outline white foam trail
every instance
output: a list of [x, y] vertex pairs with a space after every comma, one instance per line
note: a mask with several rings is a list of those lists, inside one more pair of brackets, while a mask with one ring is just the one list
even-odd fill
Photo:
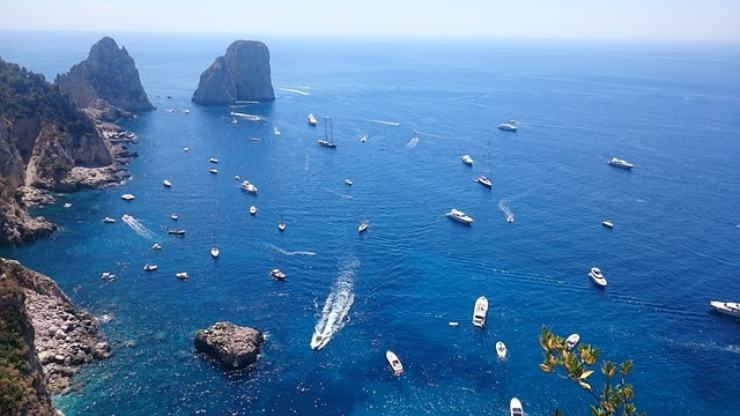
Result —
[[402, 122], [398, 121], [376, 120], [374, 119], [366, 119], [365, 121], [371, 122], [373, 123], [391, 126], [400, 126]]
[[267, 245], [270, 247], [274, 250], [284, 255], [289, 256], [299, 255], [308, 256], [313, 256], [317, 255], [317, 253], [310, 251], [289, 251], [274, 245], [269, 244], [271, 245]]
[[251, 121], [261, 121], [264, 119], [260, 116], [246, 113], [237, 112], [233, 112], [233, 111], [229, 113], [232, 117], [236, 117], [245, 119]]
[[421, 140], [417, 137], [415, 136], [410, 139], [406, 146], [407, 149], [412, 149], [416, 147], [420, 141]]
[[305, 160], [304, 170], [307, 171], [309, 170], [309, 157], [307, 154]]
[[304, 96], [310, 96], [310, 93], [299, 89], [289, 88], [278, 88], [278, 89], [283, 91], [295, 93]]
[[346, 194], [341, 193], [324, 187], [322, 190], [329, 192], [338, 196], [343, 199], [347, 199], [348, 200], [353, 199], [352, 195]]
[[236, 100], [235, 102], [238, 104], [259, 104], [259, 101], [247, 100]]
[[509, 204], [508, 201], [501, 199], [503, 200], [500, 200], [498, 205], [500, 209], [504, 215], [507, 221], [507, 222], [512, 223], [514, 222], [514, 215], [510, 208], [508, 204]]
[[126, 214], [122, 216], [122, 221], [126, 224], [135, 232], [140, 236], [146, 239], [150, 240], [154, 240], [154, 233], [142, 224], [136, 219], [132, 216]]
[[353, 278], [360, 264], [359, 260], [354, 260], [341, 266], [339, 272], [338, 277], [323, 307], [321, 316], [315, 327], [314, 333], [311, 343], [312, 348], [316, 349], [320, 349], [327, 345], [331, 338], [344, 327], [348, 320], [347, 317], [354, 300], [353, 283]]

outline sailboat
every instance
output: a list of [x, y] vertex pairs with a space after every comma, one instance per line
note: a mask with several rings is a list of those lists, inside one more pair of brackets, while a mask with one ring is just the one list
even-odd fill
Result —
[[286, 225], [283, 219], [282, 212], [281, 210], [281, 215], [279, 224], [278, 225], [278, 229], [282, 232], [285, 230], [286, 226]]
[[[492, 183], [491, 179], [487, 176], [486, 175], [482, 175], [476, 178], [476, 182], [489, 189], [493, 188], [492, 187]], [[487, 156], [489, 165], [488, 168], [487, 172], [490, 176], [491, 167], [490, 148], [490, 136], [488, 139], [488, 149]]]
[[210, 250], [210, 253], [213, 258], [216, 259], [220, 256], [220, 249], [217, 247], [215, 239], [215, 235], [214, 234], [213, 240], [213, 244]]
[[[316, 142], [322, 147], [330, 148], [335, 149], [336, 145], [333, 140], [333, 124], [330, 117], [325, 117], [324, 121], [325, 129], [325, 137]], [[327, 123], [329, 126], [329, 131], [327, 131]]]

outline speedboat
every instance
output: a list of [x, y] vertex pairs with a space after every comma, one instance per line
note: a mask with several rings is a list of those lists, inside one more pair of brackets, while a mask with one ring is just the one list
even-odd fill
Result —
[[327, 139], [320, 139], [316, 141], [318, 142], [319, 146], [329, 148], [336, 148], [336, 144], [333, 142]]
[[492, 188], [492, 182], [488, 177], [484, 176], [478, 176], [480, 177], [476, 178], [476, 182], [488, 188]]
[[363, 220], [358, 227], [358, 233], [362, 234], [364, 232], [368, 229], [369, 225], [369, 221], [367, 220]]
[[187, 272], [180, 272], [176, 273], [176, 278], [180, 280], [188, 280], [189, 278], [189, 276]]
[[126, 201], [132, 201], [136, 198], [135, 197], [133, 194], [129, 193], [124, 193], [126, 194], [121, 195], [121, 199], [125, 200]]
[[249, 193], [256, 194], [258, 190], [258, 188], [248, 180], [246, 180], [242, 183], [241, 187], [243, 190]]
[[314, 114], [313, 113], [309, 113], [307, 116], [307, 120], [308, 124], [312, 126], [316, 126], [317, 124], [317, 120]]
[[402, 364], [396, 354], [389, 350], [386, 353], [386, 358], [390, 366], [393, 371], [394, 375], [398, 376], [403, 373], [404, 369]]
[[607, 219], [603, 221], [602, 220], [602, 225], [607, 228], [612, 229], [614, 226], [613, 222], [611, 220]]
[[321, 334], [317, 333], [314, 333], [311, 340], [310, 345], [312, 349], [316, 350], [320, 349], [323, 345], [322, 344], [324, 340], [324, 338]]
[[607, 281], [604, 277], [601, 271], [598, 267], [592, 267], [588, 275], [598, 286], [602, 287], [606, 287], [607, 285]]
[[73, 205], [72, 204], [68, 202], [69, 203], [66, 203], [62, 206], [65, 208], [69, 208]]
[[623, 169], [627, 170], [631, 170], [635, 165], [626, 161], [626, 160], [614, 157], [607, 163], [610, 165], [614, 167]]
[[217, 158], [211, 157], [209, 160], [209, 162], [215, 164], [219, 163], [219, 160]]
[[162, 245], [159, 243], [154, 243], [151, 248], [154, 250], [160, 250], [162, 249]]
[[253, 206], [250, 206], [249, 211], [250, 215], [255, 216], [257, 212], [257, 207], [255, 205], [251, 205]]
[[274, 127], [273, 130], [273, 134], [276, 136], [280, 136], [281, 134], [280, 130], [276, 127]]
[[348, 178], [344, 180], [344, 183], [348, 186], [352, 186], [353, 184], [353, 183], [352, 179]]
[[473, 318], [472, 322], [474, 326], [481, 328], [484, 326], [486, 320], [488, 308], [488, 299], [484, 296], [480, 296], [476, 301], [474, 309]]
[[104, 223], [114, 223], [117, 221], [114, 218], [110, 217], [105, 217], [103, 220]]
[[176, 214], [174, 213], [170, 215], [170, 217], [173, 221], [177, 221], [179, 218], [180, 217]]
[[496, 344], [495, 349], [496, 349], [497, 357], [500, 359], [505, 359], [508, 353], [507, 349], [505, 345], [502, 341], [498, 341]]
[[576, 333], [574, 333], [567, 337], [566, 342], [566, 346], [568, 350], [572, 350], [578, 343], [580, 339], [580, 335]]
[[165, 179], [164, 181], [163, 179], [163, 186], [168, 188], [172, 187], [172, 182], [169, 180]]
[[144, 271], [148, 272], [155, 271], [158, 269], [158, 266], [154, 264], [145, 264], [144, 269]]
[[168, 234], [178, 236], [184, 236], [185, 234], [185, 230], [183, 229], [171, 229], [173, 230], [168, 230]]
[[473, 157], [468, 154], [466, 154], [461, 157], [463, 163], [469, 166], [472, 166], [474, 162]]
[[280, 270], [281, 269], [276, 268], [271, 270], [270, 275], [277, 280], [284, 280], [286, 277], [285, 273]]
[[514, 132], [518, 130], [517, 122], [514, 120], [510, 120], [508, 121], [503, 123], [497, 126], [498, 129], [505, 131], [509, 131]]
[[524, 413], [522, 405], [520, 401], [515, 397], [511, 399], [510, 404], [510, 416], [524, 416]]
[[218, 174], [218, 170], [215, 168], [210, 168], [209, 171], [209, 173], [214, 174]]
[[740, 318], [740, 303], [732, 302], [710, 301], [710, 306], [718, 312], [731, 316], [735, 317]]
[[469, 216], [462, 211], [455, 209], [453, 209], [447, 213], [446, 216], [451, 219], [458, 222], [468, 225], [474, 222], [473, 218]]

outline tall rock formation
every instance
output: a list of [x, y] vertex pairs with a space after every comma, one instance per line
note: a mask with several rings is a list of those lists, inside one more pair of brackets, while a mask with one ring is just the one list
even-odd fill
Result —
[[68, 73], [58, 75], [55, 82], [63, 92], [67, 94], [76, 102], [78, 107], [83, 108], [91, 106], [96, 100], [101, 99], [114, 106], [127, 111], [146, 111], [154, 108], [150, 102], [141, 84], [139, 73], [132, 58], [124, 47], [119, 48], [115, 41], [109, 37], [104, 37], [92, 46], [87, 59], [72, 67]]
[[254, 100], [263, 101], [274, 100], [274, 92], [271, 79], [270, 54], [266, 45], [258, 41], [237, 40], [228, 47], [225, 55], [217, 58], [212, 65], [201, 74], [199, 85], [192, 98], [193, 102], [206, 105], [214, 105], [231, 104], [238, 100]]

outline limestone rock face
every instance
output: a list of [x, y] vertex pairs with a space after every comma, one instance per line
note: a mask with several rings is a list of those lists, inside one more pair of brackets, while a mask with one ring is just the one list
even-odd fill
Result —
[[217, 58], [211, 66], [202, 73], [198, 87], [192, 98], [192, 102], [208, 105], [215, 105], [230, 104], [238, 100], [252, 100], [265, 101], [274, 100], [274, 91], [271, 79], [270, 54], [266, 45], [258, 41], [237, 40], [228, 47], [225, 55]]
[[264, 337], [258, 330], [248, 327], [243, 327], [227, 321], [220, 321], [203, 330], [199, 330], [196, 334], [194, 343], [196, 351], [201, 352], [216, 360], [228, 369], [236, 369], [243, 368], [253, 363], [257, 360], [261, 346], [264, 341]]
[[142, 86], [137, 68], [134, 61], [123, 46], [121, 49], [111, 37], [104, 37], [92, 46], [87, 59], [72, 67], [68, 73], [57, 76], [55, 82], [63, 92], [67, 94], [82, 108], [93, 105], [97, 99], [101, 98], [114, 106], [127, 111], [146, 111], [154, 108], [151, 104]]

